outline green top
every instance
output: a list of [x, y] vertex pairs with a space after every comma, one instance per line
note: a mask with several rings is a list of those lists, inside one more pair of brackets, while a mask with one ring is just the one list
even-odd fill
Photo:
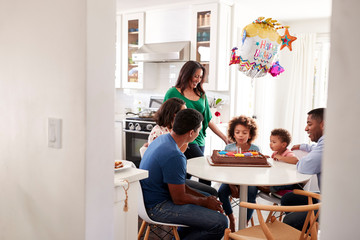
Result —
[[202, 128], [198, 136], [192, 143], [198, 144], [200, 146], [205, 146], [205, 142], [206, 130], [210, 121], [212, 117], [206, 94], [203, 94], [198, 101], [194, 101], [190, 100], [184, 96], [174, 87], [173, 87], [169, 89], [165, 95], [164, 100], [165, 101], [171, 98], [176, 97], [185, 101], [187, 108], [191, 108], [196, 110], [200, 112], [203, 116], [204, 120], [202, 124]]

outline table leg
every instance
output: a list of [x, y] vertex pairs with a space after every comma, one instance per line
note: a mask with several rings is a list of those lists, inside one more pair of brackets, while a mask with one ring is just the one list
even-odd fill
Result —
[[[238, 226], [239, 231], [240, 230], [246, 228], [247, 220], [247, 209], [239, 206]], [[248, 186], [246, 185], [240, 185], [240, 189], [239, 193], [240, 193], [239, 199], [240, 197], [240, 202], [242, 201], [247, 202], [248, 198]]]

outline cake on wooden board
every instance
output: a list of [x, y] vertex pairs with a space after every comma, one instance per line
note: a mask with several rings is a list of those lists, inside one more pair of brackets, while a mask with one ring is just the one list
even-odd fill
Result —
[[240, 165], [242, 164], [247, 165], [251, 164], [252, 165], [268, 165], [267, 160], [265, 156], [259, 152], [251, 150], [252, 151], [246, 152], [238, 153], [231, 151], [227, 151], [213, 150], [213, 153], [211, 157], [213, 163], [216, 164], [227, 164], [231, 165], [232, 164]]

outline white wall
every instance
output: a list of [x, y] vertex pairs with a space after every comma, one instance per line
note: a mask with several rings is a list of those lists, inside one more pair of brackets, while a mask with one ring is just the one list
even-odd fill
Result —
[[[357, 41], [360, 37], [360, 29], [353, 26], [357, 21], [358, 12], [360, 8], [360, 3], [355, 0], [333, 0], [331, 47], [330, 72], [328, 103], [328, 110], [326, 114], [325, 153], [323, 160], [322, 192], [323, 200], [322, 214], [320, 218], [321, 224], [321, 239], [331, 240], [342, 239], [358, 239], [360, 234], [359, 222], [360, 210], [359, 202], [360, 194], [358, 187], [360, 180], [359, 170], [360, 168], [360, 162], [357, 156], [357, 150], [360, 144], [360, 129], [359, 125], [360, 109], [358, 106], [360, 99], [359, 88], [360, 90], [358, 59], [360, 52]], [[345, 38], [350, 34], [352, 38]]]
[[114, 196], [114, 143], [115, 139], [114, 132], [114, 110], [115, 92], [114, 88], [115, 72], [115, 34], [116, 30], [115, 23], [115, 0], [106, 1], [100, 0], [86, 0], [86, 15], [86, 57], [85, 61], [86, 67], [85, 97], [86, 103], [85, 113], [86, 119], [85, 123], [86, 128], [85, 137], [86, 141], [85, 150], [85, 166], [82, 166], [81, 170], [85, 169], [85, 215], [85, 240], [113, 239], [114, 231], [113, 218]]
[[[112, 200], [113, 180], [111, 171], [112, 167], [113, 140], [112, 136], [113, 118], [113, 95], [114, 63], [114, 5], [98, 0], [80, 0], [50, 1], [35, 0], [31, 1], [0, 1], [0, 94], [1, 98], [0, 105], [1, 118], [0, 131], [0, 239], [12, 240], [85, 239], [112, 239]], [[52, 149], [47, 147], [47, 117], [61, 118], [63, 122], [62, 149]], [[93, 36], [98, 33], [102, 38]]]

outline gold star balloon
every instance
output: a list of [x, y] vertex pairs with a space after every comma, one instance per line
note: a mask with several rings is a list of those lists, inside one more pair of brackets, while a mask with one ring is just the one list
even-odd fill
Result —
[[291, 45], [293, 41], [295, 41], [297, 38], [293, 36], [291, 36], [288, 30], [288, 28], [285, 28], [285, 33], [282, 37], [281, 35], [281, 40], [282, 42], [280, 50], [281, 50], [286, 46], [288, 47], [291, 52], [292, 50], [292, 45]]

